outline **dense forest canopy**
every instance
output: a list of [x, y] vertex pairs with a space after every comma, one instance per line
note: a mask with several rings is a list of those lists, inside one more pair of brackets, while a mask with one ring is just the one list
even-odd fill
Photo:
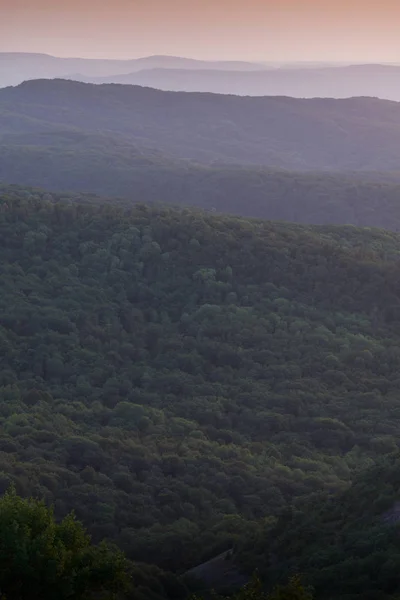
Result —
[[237, 561], [253, 570], [257, 566], [259, 571], [270, 584], [292, 573], [302, 572], [313, 585], [316, 598], [327, 600], [359, 600], [363, 599], [380, 600], [399, 597], [400, 587], [398, 575], [400, 564], [400, 542], [399, 533], [400, 511], [399, 497], [400, 491], [400, 458], [397, 452], [378, 460], [375, 465], [356, 476], [350, 489], [335, 497], [306, 504], [297, 510], [283, 512], [277, 521], [259, 528], [256, 534], [238, 552]]
[[117, 598], [119, 593], [128, 592], [131, 583], [128, 563], [120, 551], [108, 547], [103, 543], [97, 546], [91, 544], [90, 538], [82, 526], [71, 513], [59, 523], [55, 521], [52, 509], [32, 498], [22, 499], [16, 495], [15, 491], [12, 487], [0, 500], [0, 583], [1, 595], [10, 600], [53, 600], [57, 598], [61, 600], [87, 600], [91, 598]]
[[[17, 495], [12, 485], [0, 498], [0, 587], [2, 596], [10, 600], [52, 600], [56, 598], [68, 600], [180, 600], [188, 597], [189, 589], [182, 580], [151, 565], [131, 563], [119, 549], [104, 542], [94, 545], [85, 529], [72, 512], [60, 520], [55, 518], [53, 508], [42, 501], [31, 497], [23, 499]], [[259, 586], [258, 579], [251, 582], [251, 587]]]
[[[237, 600], [392, 600], [399, 597], [400, 523], [400, 207], [400, 104], [373, 98], [234, 97], [204, 93], [178, 93], [127, 85], [95, 85], [62, 79], [30, 81], [0, 91], [0, 595], [8, 599], [186, 600], [192, 591], [209, 600], [212, 588]], [[234, 72], [205, 73], [198, 62], [171, 57], [150, 57], [136, 61], [109, 61], [114, 77], [142, 67], [163, 67], [128, 76], [135, 78], [162, 77], [169, 66], [170, 86], [192, 64], [191, 82], [218, 78], [220, 86], [236, 77]], [[105, 61], [60, 60], [38, 55], [25, 62], [36, 69], [87, 68], [90, 78], [105, 75]], [[241, 63], [242, 78], [266, 80], [272, 73], [251, 72], [256, 65]], [[8, 75], [10, 57], [0, 55], [0, 78]], [[275, 76], [284, 82], [295, 73], [283, 70]], [[334, 71], [339, 80], [349, 70]]]
[[323, 494], [337, 493], [348, 488], [355, 472], [397, 449], [399, 433], [398, 407], [400, 354], [399, 267], [400, 239], [396, 233], [347, 227], [310, 227], [211, 215], [200, 211], [113, 203], [92, 197], [62, 196], [16, 187], [2, 187], [0, 195], [1, 293], [0, 300], [0, 488], [4, 492], [12, 482], [19, 494], [43, 497], [60, 519], [73, 509], [97, 542], [104, 538], [117, 542], [130, 559], [181, 572], [218, 553], [239, 545], [244, 536], [257, 535], [262, 520], [272, 523], [285, 507], [300, 507]]

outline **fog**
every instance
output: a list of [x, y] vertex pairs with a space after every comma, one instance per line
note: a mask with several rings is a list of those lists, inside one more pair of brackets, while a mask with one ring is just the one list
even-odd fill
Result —
[[137, 85], [164, 90], [259, 96], [289, 96], [302, 98], [321, 97], [343, 98], [357, 96], [370, 96], [400, 101], [400, 65], [367, 64], [359, 65], [312, 63], [290, 63], [234, 61], [202, 61], [182, 57], [152, 56], [129, 60], [61, 58], [41, 54], [9, 53], [0, 53], [0, 87], [17, 85], [26, 80], [46, 78], [62, 78], [98, 84], [113, 83]]

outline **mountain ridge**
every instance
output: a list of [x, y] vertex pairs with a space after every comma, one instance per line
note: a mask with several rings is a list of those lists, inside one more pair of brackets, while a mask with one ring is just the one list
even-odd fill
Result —
[[68, 131], [63, 133], [39, 133], [6, 135], [0, 141], [0, 180], [68, 192], [88, 192], [110, 197], [119, 196], [130, 201], [197, 207], [213, 212], [296, 222], [306, 224], [352, 224], [357, 226], [384, 227], [393, 230], [400, 230], [400, 173], [371, 173], [367, 179], [358, 173], [299, 173], [275, 169], [223, 165], [207, 166], [178, 160], [156, 151], [151, 151], [120, 138], [104, 134], [88, 134]]
[[77, 73], [68, 78], [95, 84], [112, 83], [147, 86], [168, 91], [207, 92], [223, 94], [232, 94], [244, 96], [288, 96], [300, 98], [332, 97], [337, 98], [345, 98], [357, 96], [377, 96], [382, 99], [400, 101], [400, 66], [388, 65], [360, 64], [356, 65], [325, 67], [270, 69], [247, 71], [234, 70], [228, 71], [222, 69], [213, 71], [205, 69], [187, 70], [172, 68], [166, 70], [158, 68], [145, 68], [136, 72], [100, 77], [86, 77]]
[[201, 67], [230, 69], [239, 67], [243, 70], [254, 69], [269, 69], [268, 65], [243, 61], [211, 61], [164, 55], [157, 55], [128, 59], [63, 57], [59, 57], [47, 54], [33, 53], [0, 53], [0, 87], [11, 85], [16, 85], [27, 79], [36, 79], [42, 77], [50, 78], [65, 77], [72, 73], [77, 73], [81, 69], [84, 76], [107, 76], [121, 74], [127, 70], [139, 70], [143, 65], [166, 68], [175, 67], [195, 69]]
[[[25, 120], [37, 119], [37, 127], [30, 121], [29, 130], [78, 128], [87, 132], [105, 130], [131, 140], [139, 140], [144, 147], [158, 149], [172, 156], [210, 164], [215, 161], [230, 163], [253, 164], [300, 170], [400, 171], [400, 161], [397, 150], [400, 140], [400, 103], [373, 98], [327, 99], [298, 99], [286, 97], [243, 97], [204, 93], [168, 92], [148, 88], [110, 84], [96, 85], [64, 80], [35, 80], [0, 90], [0, 121], [4, 133], [23, 133]], [[10, 118], [15, 125], [10, 128]]]

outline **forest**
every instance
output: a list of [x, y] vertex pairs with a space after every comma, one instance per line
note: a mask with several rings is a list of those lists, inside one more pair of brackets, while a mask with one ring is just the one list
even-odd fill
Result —
[[[400, 171], [400, 160], [398, 150], [400, 142], [400, 104], [375, 98], [330, 99], [326, 98], [303, 99], [283, 97], [244, 97], [203, 93], [168, 92], [128, 85], [96, 85], [63, 80], [35, 80], [25, 82], [18, 86], [0, 89], [0, 127], [1, 137], [14, 135], [75, 133], [96, 134], [102, 133], [138, 147], [144, 151], [157, 149], [166, 155], [186, 161], [191, 160], [206, 164], [218, 163], [264, 166], [300, 171]], [[8, 136], [7, 144], [13, 142]]]
[[400, 166], [397, 149], [400, 142], [398, 104], [371, 98], [356, 98], [349, 100], [305, 100], [285, 98], [250, 98], [166, 92], [132, 86], [110, 85], [97, 86], [62, 80], [27, 81], [19, 87], [0, 89], [0, 182], [79, 194], [90, 193], [106, 197], [113, 203], [118, 196], [128, 202], [191, 206], [216, 213], [317, 225], [349, 225], [386, 228], [396, 231], [400, 229]]
[[60, 134], [35, 134], [6, 137], [0, 145], [0, 180], [22, 184], [79, 193], [84, 191], [110, 197], [119, 196], [131, 202], [139, 202], [188, 206], [192, 206], [215, 212], [309, 224], [350, 224], [358, 226], [381, 227], [396, 230], [400, 229], [400, 175], [395, 173], [348, 174], [298, 173], [274, 169], [222, 165], [208, 166], [174, 160], [156, 151], [143, 151], [138, 147], [103, 134], [64, 133]]
[[[13, 487], [19, 496], [42, 498], [60, 521], [73, 510], [97, 544], [104, 540], [116, 544], [128, 560], [143, 566], [144, 586], [159, 584], [157, 596], [175, 598], [186, 593], [181, 577], [187, 570], [227, 550], [248, 576], [256, 566], [268, 582], [285, 584], [298, 573], [305, 573], [318, 599], [363, 598], [379, 590], [383, 599], [399, 591], [396, 582], [382, 584], [383, 548], [377, 559], [371, 549], [375, 523], [367, 531], [367, 540], [359, 536], [361, 521], [389, 511], [398, 490], [385, 485], [374, 503], [364, 490], [376, 479], [384, 481], [398, 450], [400, 369], [400, 236], [394, 232], [351, 227], [298, 225], [212, 214], [200, 210], [100, 199], [92, 195], [58, 194], [17, 186], [3, 186], [0, 190], [1, 293], [0, 298], [0, 493]], [[347, 514], [360, 514], [319, 560], [305, 550], [313, 530], [304, 516], [314, 511], [318, 532], [311, 540], [320, 550]], [[353, 563], [341, 560], [359, 543], [357, 589], [343, 574], [353, 570]], [[378, 538], [397, 547], [396, 526]], [[277, 565], [275, 582], [269, 573], [271, 565]], [[357, 506], [359, 489], [366, 505]], [[396, 557], [386, 570], [396, 571]], [[376, 462], [382, 470], [369, 475]], [[340, 573], [342, 584], [330, 584]]]
[[[190, 592], [190, 587], [173, 575], [142, 564], [137, 565], [126, 559], [123, 553], [115, 547], [106, 543], [94, 544], [83, 526], [72, 512], [59, 522], [55, 519], [53, 509], [41, 501], [31, 497], [23, 499], [16, 494], [15, 488], [11, 487], [0, 499], [0, 581], [2, 596], [14, 600], [30, 600], [34, 598], [49, 600], [56, 598], [63, 600], [85, 600], [98, 598], [136, 600], [169, 598], [175, 600], [187, 598]], [[278, 584], [268, 592], [259, 576], [255, 573], [245, 584], [232, 592], [231, 600], [313, 600], [312, 588], [305, 586], [300, 576], [292, 576], [285, 585]], [[213, 598], [222, 600], [225, 596], [213, 592]], [[190, 599], [203, 598], [192, 593]]]
[[266, 524], [238, 550], [237, 561], [248, 568], [257, 566], [260, 572], [271, 583], [295, 571], [307, 574], [307, 581], [312, 582], [315, 597], [320, 598], [355, 600], [359, 599], [384, 600], [398, 596], [400, 589], [398, 576], [400, 564], [400, 548], [398, 524], [400, 520], [400, 462], [399, 453], [395, 452], [377, 460], [373, 466], [356, 475], [350, 488], [335, 497], [326, 497], [304, 505], [300, 509], [283, 511], [275, 521]]

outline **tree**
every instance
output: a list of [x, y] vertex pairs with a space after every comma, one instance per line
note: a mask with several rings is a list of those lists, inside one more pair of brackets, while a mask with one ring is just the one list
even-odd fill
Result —
[[281, 585], [277, 586], [269, 596], [268, 594], [267, 600], [313, 600], [313, 595], [309, 589], [305, 588], [302, 584], [301, 579], [299, 575], [295, 575], [289, 580], [288, 584], [283, 586]]
[[93, 597], [110, 598], [128, 586], [127, 564], [122, 553], [109, 547], [105, 544], [92, 545], [82, 525], [70, 514], [59, 523], [55, 522], [53, 511], [42, 502], [34, 499], [21, 499], [12, 488], [0, 500], [0, 594], [9, 600], [61, 600], [65, 599], [72, 600], [87, 599]]
[[[300, 576], [297, 575], [292, 577], [286, 585], [278, 585], [271, 593], [267, 593], [264, 589], [262, 582], [256, 572], [249, 582], [245, 585], [232, 596], [231, 595], [231, 600], [313, 600], [313, 596], [310, 590], [306, 588], [302, 585]], [[222, 600], [222, 598], [214, 594], [213, 596], [213, 600]], [[192, 598], [192, 600], [196, 600], [196, 598]]]

